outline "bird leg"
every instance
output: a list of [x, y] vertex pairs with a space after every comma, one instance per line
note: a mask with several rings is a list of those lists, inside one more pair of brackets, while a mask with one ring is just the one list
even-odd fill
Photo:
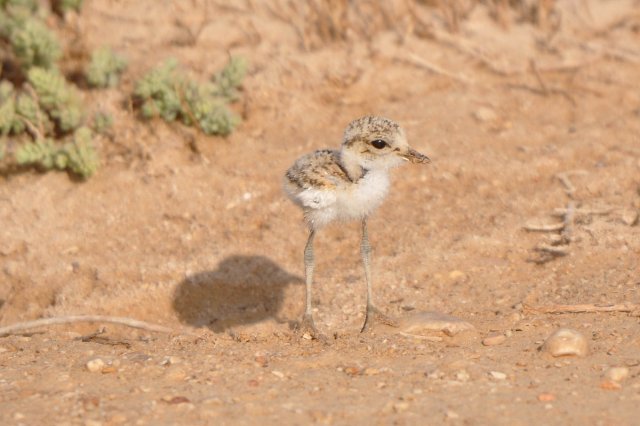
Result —
[[397, 327], [396, 321], [383, 314], [373, 303], [370, 267], [370, 258], [371, 248], [368, 237], [366, 217], [362, 221], [362, 227], [361, 244], [360, 244], [362, 260], [365, 272], [365, 278], [367, 286], [367, 305], [364, 324], [361, 329], [361, 333], [370, 329], [372, 321], [381, 322], [390, 326]]
[[308, 333], [313, 337], [317, 339], [322, 338], [315, 326], [312, 315], [312, 289], [314, 266], [314, 261], [313, 242], [315, 234], [315, 230], [311, 229], [304, 251], [305, 276], [306, 282], [306, 299], [305, 312], [303, 318], [298, 327], [299, 333]]

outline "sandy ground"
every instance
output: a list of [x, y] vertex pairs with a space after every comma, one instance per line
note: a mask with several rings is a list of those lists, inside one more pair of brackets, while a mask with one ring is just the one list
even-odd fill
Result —
[[[88, 104], [109, 111], [116, 120], [113, 138], [100, 140], [101, 171], [85, 183], [74, 182], [64, 174], [27, 172], [0, 177], [0, 325], [63, 315], [96, 314], [129, 317], [171, 327], [176, 333], [158, 333], [110, 324], [58, 325], [0, 338], [0, 423], [5, 424], [421, 424], [636, 424], [640, 415], [640, 322], [637, 312], [546, 313], [533, 309], [561, 304], [640, 304], [640, 49], [640, 6], [637, 1], [562, 1], [548, 22], [536, 26], [512, 13], [501, 27], [480, 5], [451, 33], [439, 9], [418, 4], [416, 12], [427, 27], [405, 19], [401, 8], [388, 26], [378, 20], [343, 33], [344, 41], [324, 39], [302, 9], [295, 11], [282, 2], [209, 3], [205, 25], [203, 1], [86, 1], [81, 16], [69, 18], [86, 49], [108, 44], [128, 57], [130, 66], [119, 89], [84, 92]], [[398, 168], [388, 200], [370, 220], [376, 300], [385, 312], [402, 320], [423, 311], [445, 312], [471, 323], [476, 330], [455, 335], [406, 336], [385, 325], [360, 335], [366, 290], [358, 250], [358, 223], [331, 227], [316, 237], [315, 320], [329, 342], [303, 339], [292, 330], [304, 307], [302, 252], [307, 234], [299, 211], [281, 194], [282, 173], [297, 157], [313, 149], [338, 146], [345, 124], [367, 113], [386, 115], [402, 123], [413, 146], [432, 157], [432, 165]], [[208, 137], [176, 124], [140, 122], [124, 107], [137, 77], [169, 55], [177, 58], [199, 78], [205, 78], [225, 63], [228, 52], [245, 56], [252, 63], [238, 110], [245, 122], [228, 138]], [[591, 352], [585, 357], [552, 357], [539, 347], [559, 327], [573, 328], [586, 336]], [[526, 232], [524, 225], [563, 223], [553, 210], [569, 207], [574, 211], [567, 240], [557, 246], [567, 255], [552, 258], [534, 249], [560, 233]], [[613, 382], [604, 377], [610, 367], [625, 367], [628, 377]], [[504, 341], [486, 346], [483, 338], [504, 334]], [[86, 337], [104, 326], [104, 333]]]

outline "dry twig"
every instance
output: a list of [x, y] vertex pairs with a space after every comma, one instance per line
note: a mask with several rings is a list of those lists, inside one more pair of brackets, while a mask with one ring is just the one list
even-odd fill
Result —
[[428, 61], [413, 53], [409, 53], [404, 57], [397, 57], [398, 60], [408, 63], [419, 68], [425, 69], [430, 72], [448, 77], [454, 80], [465, 84], [469, 84], [473, 83], [469, 78], [463, 75], [458, 75], [444, 69], [439, 66]]
[[[614, 209], [610, 207], [596, 209], [578, 208], [574, 209], [574, 214], [585, 215], [602, 215], [602, 216], [610, 214]], [[553, 217], [554, 216], [564, 217], [567, 213], [567, 208], [556, 208], [552, 213]]]
[[527, 224], [523, 226], [523, 229], [530, 232], [557, 232], [562, 231], [564, 225], [562, 222], [557, 224], [551, 224], [547, 225], [541, 224]]
[[553, 313], [557, 314], [564, 313], [583, 313], [606, 312], [633, 312], [639, 310], [640, 306], [632, 303], [621, 303], [619, 304], [587, 304], [567, 305], [557, 304], [545, 306], [532, 306], [524, 304], [523, 309], [526, 311], [537, 313]]
[[567, 244], [572, 241], [574, 220], [575, 214], [575, 204], [572, 200], [568, 204], [563, 220], [563, 228], [561, 232], [562, 238]]
[[125, 317], [118, 317], [98, 315], [77, 315], [75, 316], [67, 316], [47, 318], [37, 320], [18, 323], [3, 327], [0, 327], [0, 336], [4, 336], [16, 333], [25, 330], [45, 326], [83, 322], [103, 322], [112, 323], [154, 332], [167, 333], [178, 333], [174, 329], [138, 320]]

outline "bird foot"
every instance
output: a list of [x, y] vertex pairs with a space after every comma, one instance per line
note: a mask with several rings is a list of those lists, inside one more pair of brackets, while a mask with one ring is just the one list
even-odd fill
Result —
[[374, 323], [381, 323], [393, 327], [398, 327], [397, 321], [384, 314], [376, 307], [372, 305], [368, 305], [365, 315], [365, 320], [363, 325], [360, 331], [362, 333], [371, 329]]
[[326, 342], [327, 340], [326, 336], [319, 332], [315, 326], [313, 318], [311, 314], [305, 314], [302, 319], [298, 324], [296, 328], [296, 332], [303, 338], [317, 340], [322, 342]]

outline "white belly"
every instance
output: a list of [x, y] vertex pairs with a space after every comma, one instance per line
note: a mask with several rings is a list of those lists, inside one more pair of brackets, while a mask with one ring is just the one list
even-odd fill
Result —
[[327, 198], [333, 201], [317, 208], [307, 208], [305, 213], [308, 221], [315, 227], [321, 227], [335, 220], [348, 220], [361, 219], [369, 215], [381, 204], [388, 192], [390, 182], [387, 171], [369, 171], [355, 184], [351, 184], [344, 187], [331, 190], [332, 196]]

